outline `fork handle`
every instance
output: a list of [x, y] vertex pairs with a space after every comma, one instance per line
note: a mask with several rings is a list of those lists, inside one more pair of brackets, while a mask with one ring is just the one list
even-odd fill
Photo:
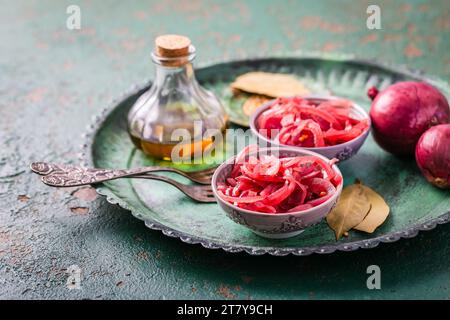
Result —
[[42, 181], [49, 186], [60, 187], [70, 187], [94, 184], [125, 177], [129, 177], [155, 171], [160, 171], [160, 167], [150, 167], [127, 169], [110, 169], [90, 168], [86, 168], [78, 166], [54, 164], [42, 162], [35, 162], [30, 165], [32, 171], [43, 176]]
[[40, 162], [31, 164], [32, 171], [38, 174], [42, 175], [41, 181], [49, 186], [58, 187], [71, 187], [95, 184], [120, 178], [139, 178], [163, 181], [176, 187], [191, 199], [202, 202], [216, 202], [212, 199], [204, 199], [195, 195], [195, 193], [189, 192], [193, 186], [186, 185], [167, 177], [147, 173], [153, 171], [173, 171], [171, 170], [161, 170], [161, 167], [150, 167], [122, 170], [101, 169], [80, 167], [69, 165], [59, 165]]
[[96, 176], [88, 177], [89, 176], [74, 177], [78, 172], [73, 170], [65, 174], [59, 173], [59, 171], [55, 171], [52, 173], [45, 175], [43, 175], [41, 179], [43, 183], [49, 186], [58, 187], [72, 187], [79, 186], [88, 185], [120, 178], [133, 177], [153, 180], [157, 180], [173, 185], [185, 194], [194, 200], [201, 201], [186, 191], [185, 187], [187, 186], [176, 181], [170, 178], [163, 176], [156, 175], [148, 173], [144, 175], [139, 175], [135, 176], [130, 174], [117, 175], [113, 177], [106, 179], [101, 179]]

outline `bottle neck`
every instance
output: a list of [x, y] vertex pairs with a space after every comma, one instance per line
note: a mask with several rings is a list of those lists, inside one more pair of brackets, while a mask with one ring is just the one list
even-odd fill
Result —
[[179, 85], [191, 85], [196, 83], [196, 81], [192, 63], [190, 62], [178, 67], [170, 67], [158, 64], [156, 64], [156, 71], [155, 84], [159, 87], [173, 87]]
[[195, 85], [196, 82], [192, 63], [195, 58], [195, 47], [190, 46], [188, 55], [176, 57], [165, 57], [152, 53], [152, 60], [155, 64], [156, 70], [155, 84], [159, 87], [173, 87], [177, 85]]

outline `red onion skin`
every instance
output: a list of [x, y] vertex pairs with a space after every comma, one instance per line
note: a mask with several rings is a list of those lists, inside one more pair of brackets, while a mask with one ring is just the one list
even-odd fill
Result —
[[400, 82], [390, 86], [378, 94], [373, 101], [370, 112], [372, 123], [373, 135], [376, 141], [382, 148], [391, 153], [398, 155], [409, 155], [414, 153], [416, 144], [422, 133], [432, 126], [449, 122], [450, 114], [450, 107], [445, 97], [434, 87], [426, 83], [409, 81], [407, 82]]
[[449, 188], [450, 184], [450, 124], [443, 124], [434, 126], [429, 129], [422, 135], [417, 144], [415, 152], [416, 160], [418, 166], [427, 180], [434, 185], [441, 188]]

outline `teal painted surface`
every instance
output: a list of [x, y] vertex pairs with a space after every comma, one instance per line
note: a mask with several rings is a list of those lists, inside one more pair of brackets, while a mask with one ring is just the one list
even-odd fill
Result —
[[[448, 81], [450, 77], [448, 1], [373, 1], [382, 7], [382, 31], [368, 31], [365, 26], [367, 1], [225, 1], [179, 3], [174, 1], [159, 2], [85, 1], [1, 1], [0, 58], [0, 140], [2, 147], [0, 161], [0, 298], [39, 298], [189, 298], [277, 298], [450, 298], [450, 225], [445, 225], [415, 238], [358, 252], [306, 257], [257, 257], [213, 251], [185, 244], [148, 229], [126, 211], [106, 203], [104, 199], [91, 200], [92, 194], [88, 191], [48, 189], [26, 167], [34, 160], [59, 161], [75, 160], [80, 149], [80, 136], [93, 115], [132, 84], [145, 82], [153, 76], [149, 56], [155, 34], [180, 31], [189, 35], [198, 48], [198, 62], [218, 61], [250, 55], [269, 55], [274, 51], [316, 51], [353, 54], [367, 58], [376, 58], [425, 70]], [[74, 263], [83, 269], [82, 291], [67, 290], [65, 269]], [[66, 6], [79, 3], [82, 14], [82, 29], [74, 32], [66, 29]], [[371, 264], [380, 265], [382, 272], [382, 291], [366, 290], [366, 267]]]

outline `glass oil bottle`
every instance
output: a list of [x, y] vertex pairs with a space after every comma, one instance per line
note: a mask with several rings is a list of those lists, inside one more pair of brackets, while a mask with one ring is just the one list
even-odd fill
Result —
[[141, 95], [132, 107], [128, 115], [128, 131], [135, 146], [147, 154], [158, 159], [171, 160], [175, 157], [185, 159], [202, 152], [212, 146], [215, 137], [207, 132], [224, 131], [226, 127], [227, 117], [223, 107], [217, 97], [212, 93], [201, 87], [196, 80], [192, 63], [195, 57], [195, 49], [189, 38], [177, 35], [164, 35], [156, 38], [155, 43], [155, 49], [151, 56], [156, 68], [156, 76], [153, 84], [150, 89]]

